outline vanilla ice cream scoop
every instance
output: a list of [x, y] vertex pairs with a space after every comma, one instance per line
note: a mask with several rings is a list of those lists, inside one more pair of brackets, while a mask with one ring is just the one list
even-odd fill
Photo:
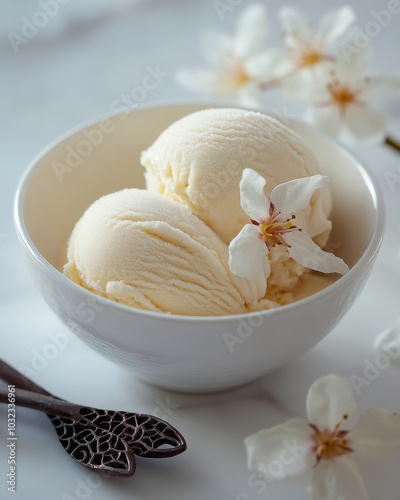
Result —
[[[276, 119], [262, 113], [237, 109], [216, 108], [199, 111], [184, 117], [168, 127], [148, 149], [142, 153], [141, 162], [145, 169], [147, 188], [181, 203], [210, 227], [228, 244], [249, 221], [240, 204], [239, 183], [245, 167], [255, 170], [266, 179], [265, 193], [267, 197], [276, 185], [298, 178], [320, 173], [318, 162], [313, 154], [297, 134]], [[314, 194], [309, 207], [299, 214], [298, 222], [318, 244], [324, 245], [331, 228], [329, 217], [331, 206], [331, 198], [328, 189], [320, 189]]]
[[203, 222], [181, 205], [159, 194], [137, 189], [126, 189], [103, 197], [92, 204], [77, 223], [70, 238], [64, 274], [78, 284], [98, 294], [127, 305], [146, 310], [187, 315], [217, 315], [241, 313], [261, 307], [268, 308], [275, 304], [264, 300], [259, 301], [265, 294], [265, 280], [245, 280], [231, 274], [228, 264], [228, 246]]

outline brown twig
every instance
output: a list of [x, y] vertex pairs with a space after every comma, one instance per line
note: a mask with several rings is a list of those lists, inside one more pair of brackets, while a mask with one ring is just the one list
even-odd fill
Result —
[[392, 149], [398, 153], [400, 153], [400, 143], [388, 136], [389, 137], [386, 137], [384, 144]]

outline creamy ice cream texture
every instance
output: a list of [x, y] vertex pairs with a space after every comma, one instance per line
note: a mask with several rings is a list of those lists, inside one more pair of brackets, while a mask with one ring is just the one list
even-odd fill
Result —
[[[202, 220], [228, 244], [249, 221], [240, 205], [239, 183], [245, 167], [255, 170], [266, 179], [265, 194], [269, 195], [275, 186], [296, 178], [311, 176], [320, 173], [319, 166], [315, 156], [298, 135], [278, 120], [262, 113], [237, 109], [216, 108], [204, 110], [185, 116], [167, 128], [149, 148], [142, 153], [141, 161], [145, 169], [147, 189], [164, 195], [182, 204]], [[323, 189], [316, 191], [309, 208], [302, 213], [300, 221], [302, 226], [313, 239], [319, 235], [326, 237], [331, 228], [329, 217], [331, 206], [330, 191]], [[323, 237], [320, 242], [325, 243]]]
[[[147, 190], [128, 189], [102, 197], [90, 206], [77, 223], [70, 238], [64, 274], [75, 282], [93, 292], [124, 304], [146, 310], [188, 315], [214, 315], [233, 314], [275, 307], [293, 300], [293, 294], [306, 270], [290, 258], [284, 247], [275, 246], [269, 254], [271, 265], [267, 295], [265, 279], [246, 280], [232, 274], [228, 265], [228, 244], [249, 221], [240, 204], [239, 184], [244, 168], [252, 168], [266, 179], [265, 194], [269, 195], [275, 186], [293, 179], [319, 173], [318, 161], [297, 134], [274, 118], [257, 112], [220, 108], [200, 111], [185, 117], [168, 127], [142, 155], [141, 161], [145, 169]], [[328, 189], [319, 189], [314, 194], [308, 207], [297, 214], [298, 223], [321, 247], [325, 244], [331, 228], [330, 220], [331, 198]]]
[[91, 205], [77, 223], [70, 238], [64, 274], [72, 280], [89, 290], [118, 302], [144, 310], [190, 315], [217, 315], [243, 313], [256, 308], [273, 306], [267, 301], [257, 301], [265, 295], [265, 284], [262, 280], [252, 281], [239, 278], [230, 272], [228, 264], [228, 249], [226, 244], [203, 222], [181, 205], [158, 194], [138, 189], [127, 189], [104, 196]]
[[[201, 219], [228, 244], [250, 220], [241, 207], [239, 185], [243, 170], [247, 167], [256, 171], [266, 179], [265, 193], [268, 197], [275, 186], [296, 178], [306, 177], [320, 173], [318, 160], [297, 134], [275, 118], [258, 112], [235, 109], [218, 108], [204, 110], [185, 116], [167, 128], [147, 150], [142, 153], [141, 160], [145, 173], [147, 189], [161, 194], [180, 203]], [[282, 304], [292, 301], [292, 294], [306, 270], [289, 257], [285, 249], [277, 246], [270, 251], [271, 273], [268, 279], [268, 297]], [[328, 189], [320, 189], [315, 192], [308, 207], [297, 214], [297, 223], [321, 246], [325, 245], [331, 229], [329, 217], [331, 209], [331, 197]]]

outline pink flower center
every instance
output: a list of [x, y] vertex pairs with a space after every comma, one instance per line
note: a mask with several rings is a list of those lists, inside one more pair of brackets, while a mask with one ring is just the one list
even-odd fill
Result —
[[[350, 440], [346, 438], [349, 431], [340, 429], [341, 424], [337, 424], [334, 430], [326, 429], [321, 431], [315, 424], [309, 424], [314, 433], [313, 436], [314, 445], [313, 450], [316, 456], [316, 466], [322, 460], [329, 460], [344, 455], [348, 454], [354, 451], [350, 445]], [[348, 416], [344, 415], [342, 420], [347, 420]]]
[[264, 239], [265, 243], [269, 250], [276, 245], [281, 245], [290, 248], [290, 245], [285, 241], [284, 236], [285, 234], [296, 230], [301, 231], [301, 229], [294, 225], [292, 221], [297, 217], [293, 215], [289, 218], [280, 221], [281, 213], [282, 212], [274, 213], [274, 205], [271, 202], [270, 207], [270, 214], [269, 218], [259, 223], [253, 220], [250, 221], [259, 227], [260, 232], [260, 236]]

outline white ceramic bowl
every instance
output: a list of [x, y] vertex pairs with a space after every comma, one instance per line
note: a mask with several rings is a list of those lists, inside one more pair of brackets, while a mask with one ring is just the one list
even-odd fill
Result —
[[276, 368], [309, 349], [328, 334], [350, 307], [365, 283], [381, 242], [384, 224], [383, 204], [371, 177], [355, 158], [335, 143], [304, 124], [295, 122], [291, 125], [311, 148], [320, 161], [322, 172], [329, 176], [334, 201], [332, 241], [337, 244], [334, 251], [352, 267], [349, 273], [316, 293], [291, 304], [272, 311], [217, 317], [193, 317], [161, 314], [137, 310], [97, 296], [68, 280], [60, 271], [64, 262], [67, 241], [76, 221], [90, 204], [102, 195], [128, 187], [144, 187], [143, 170], [139, 163], [140, 152], [151, 144], [163, 129], [182, 116], [205, 107], [201, 105], [169, 105], [142, 109], [106, 119], [76, 130], [51, 145], [31, 164], [20, 183], [15, 201], [15, 219], [25, 258], [35, 281], [52, 310], [82, 339], [97, 351], [132, 370], [143, 379], [166, 388], [188, 391], [211, 391], [229, 388], [248, 382]]

